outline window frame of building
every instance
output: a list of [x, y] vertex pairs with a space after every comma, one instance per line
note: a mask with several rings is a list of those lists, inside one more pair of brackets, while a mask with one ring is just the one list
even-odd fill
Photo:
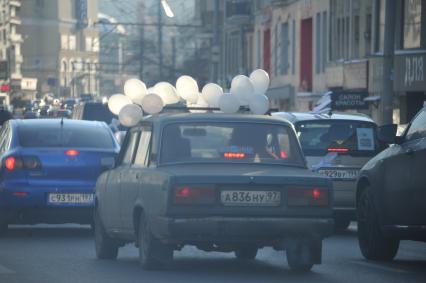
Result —
[[76, 35], [69, 35], [69, 50], [73, 50], [73, 51], [77, 50], [77, 39]]
[[69, 50], [69, 35], [67, 34], [62, 34], [60, 35], [61, 41], [61, 49], [64, 50]]
[[315, 73], [318, 74], [321, 72], [321, 59], [322, 55], [321, 36], [320, 37], [321, 31], [321, 12], [317, 12], [315, 15]]
[[326, 68], [326, 65], [328, 61], [327, 58], [327, 51], [328, 45], [327, 47], [328, 39], [328, 12], [326, 11], [324, 11], [322, 15], [323, 19], [322, 20], [323, 27], [322, 25], [322, 35], [323, 33], [322, 42], [322, 51], [321, 70], [323, 72], [325, 72]]
[[[422, 0], [404, 0], [402, 14], [403, 12], [402, 23], [403, 27], [402, 28], [402, 49], [420, 49], [422, 46], [422, 22], [425, 22], [424, 18], [426, 15], [424, 15], [424, 7], [423, 7], [426, 3], [422, 3]], [[410, 30], [408, 30], [407, 26], [412, 26], [414, 25], [418, 28], [418, 37], [413, 40], [413, 35]], [[410, 5], [415, 5], [416, 8], [412, 9], [414, 11], [419, 14], [414, 15], [414, 14], [407, 15], [407, 10]], [[418, 22], [411, 22], [418, 16]], [[420, 5], [420, 8], [418, 9], [417, 5]]]
[[281, 30], [280, 35], [281, 41], [280, 56], [281, 54], [280, 74], [283, 75], [288, 75], [289, 65], [289, 22], [283, 22], [285, 23], [281, 23]]
[[296, 63], [296, 27], [296, 21], [297, 20], [293, 19], [292, 24], [292, 48], [292, 65], [291, 67], [292, 71], [292, 75], [295, 75], [296, 71], [295, 69]]

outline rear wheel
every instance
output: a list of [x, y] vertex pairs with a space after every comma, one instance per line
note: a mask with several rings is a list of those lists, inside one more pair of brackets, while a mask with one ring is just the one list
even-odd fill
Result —
[[376, 213], [373, 200], [369, 188], [366, 188], [361, 194], [357, 202], [358, 228], [358, 240], [361, 252], [365, 258], [370, 260], [391, 261], [396, 256], [399, 246], [399, 239], [390, 238], [383, 235], [380, 229], [380, 225], [378, 221], [378, 217]]
[[236, 252], [234, 252], [237, 259], [244, 260], [251, 260], [255, 259], [256, 255], [257, 255], [258, 249], [257, 247], [239, 247], [239, 248], [234, 251]]
[[119, 247], [116, 241], [109, 236], [106, 232], [99, 215], [95, 208], [93, 227], [94, 232], [95, 242], [96, 255], [98, 259], [116, 259], [118, 255], [118, 251]]
[[149, 270], [158, 269], [164, 266], [164, 264], [172, 260], [173, 258], [173, 249], [170, 247], [161, 243], [152, 233], [148, 221], [143, 213], [140, 218], [138, 230], [139, 259], [141, 266], [145, 269]]
[[313, 260], [312, 259], [313, 255], [311, 254], [311, 250], [309, 246], [305, 244], [300, 244], [295, 246], [287, 248], [286, 252], [287, 260], [289, 266], [292, 271], [299, 272], [307, 272], [311, 270], [314, 264]]

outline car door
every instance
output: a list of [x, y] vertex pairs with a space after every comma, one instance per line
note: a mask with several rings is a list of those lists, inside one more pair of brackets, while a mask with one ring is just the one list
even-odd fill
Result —
[[409, 165], [411, 172], [410, 184], [409, 187], [406, 206], [408, 210], [405, 221], [409, 221], [408, 223], [415, 225], [426, 225], [426, 208], [425, 204], [426, 196], [426, 108], [423, 108], [413, 120], [406, 134], [407, 154], [410, 159]]
[[134, 231], [133, 214], [133, 210], [135, 206], [135, 202], [138, 197], [141, 176], [148, 166], [149, 164], [149, 159], [150, 145], [152, 133], [151, 127], [145, 125], [141, 130], [140, 138], [138, 144], [134, 161], [133, 162], [126, 174], [126, 183], [123, 182], [121, 188], [120, 200], [121, 208], [121, 219], [124, 230], [128, 235], [132, 235]]
[[110, 230], [121, 230], [120, 203], [120, 189], [124, 181], [125, 184], [126, 180], [125, 172], [128, 170], [134, 159], [137, 142], [139, 135], [139, 131], [135, 130], [130, 130], [126, 137], [121, 151], [119, 157], [118, 162], [116, 168], [109, 173], [108, 180], [105, 188], [107, 193], [106, 204], [106, 208], [105, 208], [108, 212], [105, 221], [106, 226], [110, 228]]

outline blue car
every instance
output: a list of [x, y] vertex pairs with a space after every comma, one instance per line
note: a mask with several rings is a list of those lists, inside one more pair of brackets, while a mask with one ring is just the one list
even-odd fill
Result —
[[4, 232], [10, 224], [25, 224], [48, 223], [56, 224], [71, 223], [90, 224], [92, 220], [92, 209], [94, 202], [93, 192], [98, 176], [107, 168], [103, 168], [102, 162], [115, 158], [119, 151], [119, 146], [108, 126], [102, 122], [84, 121], [57, 119], [40, 119], [38, 120], [11, 120], [5, 123], [0, 132], [0, 232]]

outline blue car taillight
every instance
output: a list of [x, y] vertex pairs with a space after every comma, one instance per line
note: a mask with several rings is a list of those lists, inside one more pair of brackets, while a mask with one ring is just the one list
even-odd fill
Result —
[[32, 170], [36, 170], [41, 168], [41, 163], [38, 157], [34, 156], [26, 156], [22, 157], [10, 156], [6, 158], [4, 162], [4, 166], [6, 170], [11, 172], [16, 170], [25, 169]]

